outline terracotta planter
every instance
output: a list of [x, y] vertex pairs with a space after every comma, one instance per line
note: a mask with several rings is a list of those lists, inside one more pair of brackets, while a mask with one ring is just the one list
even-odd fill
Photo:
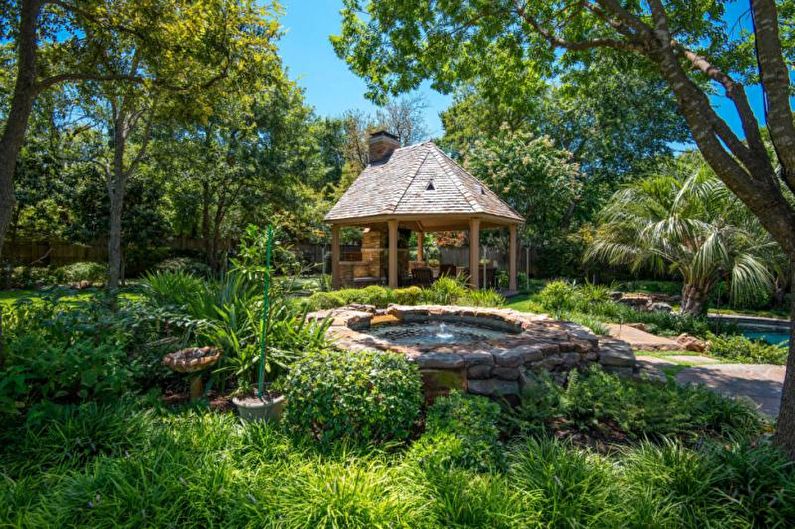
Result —
[[254, 394], [249, 396], [233, 398], [233, 402], [236, 407], [241, 418], [248, 421], [276, 421], [280, 420], [286, 404], [286, 400], [285, 396], [281, 395], [274, 397], [264, 396], [262, 400]]

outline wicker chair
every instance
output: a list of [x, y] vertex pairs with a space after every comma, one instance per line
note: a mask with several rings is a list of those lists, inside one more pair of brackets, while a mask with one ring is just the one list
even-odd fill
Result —
[[430, 286], [433, 282], [433, 273], [432, 269], [428, 268], [415, 268], [412, 272], [412, 284], [422, 287], [426, 287]]

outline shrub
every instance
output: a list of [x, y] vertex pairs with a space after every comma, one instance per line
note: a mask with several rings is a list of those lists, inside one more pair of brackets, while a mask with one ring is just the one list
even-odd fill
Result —
[[597, 318], [588, 314], [577, 312], [564, 314], [563, 319], [579, 324], [591, 330], [595, 334], [603, 336], [609, 335], [609, 329], [606, 324]]
[[608, 303], [612, 301], [610, 295], [611, 289], [604, 285], [599, 285], [587, 282], [579, 287], [579, 307], [582, 311], [593, 304], [602, 303]]
[[462, 468], [478, 471], [485, 471], [500, 468], [504, 462], [504, 451], [499, 439], [499, 430], [497, 425], [500, 415], [500, 406], [487, 398], [452, 391], [450, 395], [438, 398], [428, 410], [426, 420], [426, 431], [422, 438], [412, 446], [408, 457], [424, 468]]
[[97, 282], [104, 282], [107, 277], [107, 265], [94, 262], [77, 262], [59, 268], [55, 270], [54, 274], [58, 282], [63, 283], [77, 283], [82, 281]]
[[501, 294], [491, 289], [481, 290], [469, 291], [457, 301], [457, 304], [462, 305], [481, 307], [499, 307], [504, 305], [506, 300]]
[[561, 280], [556, 280], [548, 283], [540, 293], [539, 298], [543, 307], [554, 314], [556, 318], [560, 318], [563, 312], [574, 310], [579, 305], [581, 297], [579, 291], [576, 286], [568, 282]]
[[303, 302], [309, 311], [323, 310], [340, 307], [346, 304], [346, 300], [337, 292], [333, 291], [329, 292], [322, 291], [320, 292], [316, 292], [304, 300]]
[[39, 288], [48, 285], [55, 284], [57, 281], [53, 272], [49, 267], [39, 267], [17, 266], [12, 269], [8, 281], [8, 287], [24, 289]]
[[542, 425], [565, 429], [570, 427], [587, 432], [594, 432], [598, 435], [619, 428], [619, 437], [626, 435], [631, 439], [677, 437], [693, 442], [704, 435], [728, 438], [749, 438], [759, 434], [764, 426], [763, 419], [744, 403], [723, 397], [705, 388], [694, 386], [679, 386], [673, 380], [664, 386], [644, 381], [625, 380], [594, 367], [583, 373], [571, 371], [566, 388], [562, 388], [546, 376], [538, 377], [523, 396], [521, 405], [517, 410], [519, 427], [537, 433]]
[[529, 492], [540, 494], [538, 507], [543, 527], [620, 527], [622, 519], [618, 507], [623, 496], [610, 462], [602, 457], [579, 450], [554, 439], [539, 439], [529, 438], [523, 443], [513, 448], [509, 457], [510, 462], [509, 477], [514, 484]]
[[205, 263], [196, 259], [185, 257], [174, 257], [163, 260], [154, 267], [154, 272], [182, 272], [203, 278], [209, 278], [212, 274], [211, 268]]
[[436, 280], [430, 287], [423, 290], [423, 302], [435, 304], [450, 305], [455, 304], [461, 298], [467, 294], [467, 290], [458, 278], [442, 277]]
[[772, 345], [760, 340], [752, 340], [740, 335], [715, 335], [709, 334], [708, 353], [729, 360], [747, 363], [775, 364], [782, 365], [786, 363], [788, 352], [786, 347], [779, 345]]
[[419, 286], [412, 286], [410, 287], [395, 289], [393, 293], [395, 303], [402, 305], [416, 305], [420, 303], [424, 291]]
[[352, 289], [351, 301], [358, 303], [372, 305], [381, 308], [387, 307], [386, 306], [395, 299], [391, 290], [377, 285], [371, 285], [361, 289]]
[[285, 419], [294, 431], [311, 436], [324, 444], [344, 439], [356, 442], [377, 442], [391, 439], [402, 440], [409, 435], [418, 416], [422, 400], [421, 383], [417, 366], [402, 355], [382, 352], [358, 352], [326, 350], [310, 353], [294, 364], [284, 383], [284, 389], [288, 402]]

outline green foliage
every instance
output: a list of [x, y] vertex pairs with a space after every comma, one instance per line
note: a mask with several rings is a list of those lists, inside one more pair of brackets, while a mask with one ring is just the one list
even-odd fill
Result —
[[552, 312], [556, 318], [560, 318], [563, 312], [575, 309], [581, 303], [581, 295], [578, 288], [575, 285], [563, 280], [550, 281], [539, 294], [539, 298], [540, 302], [545, 309]]
[[703, 314], [712, 289], [724, 278], [730, 280], [731, 299], [742, 300], [760, 291], [770, 290], [774, 263], [781, 259], [781, 250], [759, 221], [709, 169], [700, 157], [684, 156], [665, 174], [648, 177], [633, 183], [615, 194], [601, 214], [602, 222], [586, 257], [613, 265], [627, 265], [632, 271], [647, 270], [676, 273], [684, 280], [682, 311], [694, 315]]
[[517, 410], [520, 427], [537, 431], [543, 427], [565, 428], [565, 424], [581, 431], [593, 432], [597, 435], [610, 432], [611, 428], [617, 428], [619, 435], [635, 439], [677, 437], [689, 442], [697, 441], [703, 436], [734, 438], [752, 438], [760, 434], [764, 425], [763, 420], [745, 403], [724, 398], [707, 389], [695, 386], [683, 387], [672, 381], [664, 385], [622, 379], [595, 367], [582, 374], [572, 370], [566, 387], [562, 388], [546, 377], [538, 377], [523, 397], [521, 406]]
[[201, 261], [187, 257], [174, 257], [163, 260], [154, 267], [154, 272], [183, 272], [193, 275], [197, 277], [206, 278], [210, 277], [212, 272], [209, 266], [205, 263]]
[[345, 305], [346, 301], [345, 297], [337, 291], [323, 292], [316, 292], [304, 300], [305, 306], [311, 311], [335, 308]]
[[412, 286], [410, 287], [395, 289], [393, 293], [395, 303], [401, 305], [416, 305], [420, 303], [424, 291], [419, 286]]
[[439, 397], [428, 409], [425, 427], [425, 435], [410, 448], [407, 458], [429, 471], [449, 470], [455, 468], [472, 470], [480, 472], [499, 469], [504, 465], [504, 448], [499, 440], [498, 422], [500, 415], [500, 406], [485, 397], [470, 395], [452, 391], [448, 396]]
[[621, 496], [615, 481], [616, 477], [609, 461], [597, 455], [571, 449], [564, 444], [553, 440], [537, 440], [531, 438], [513, 448], [510, 454], [511, 463], [509, 476], [520, 488], [540, 494], [538, 509], [541, 515], [542, 527], [567, 527], [578, 526], [615, 527], [621, 525], [621, 516], [618, 510]]
[[504, 305], [506, 301], [504, 297], [499, 293], [492, 289], [488, 289], [484, 290], [480, 290], [468, 291], [463, 297], [458, 300], [458, 304], [462, 305], [480, 307], [500, 307]]
[[12, 269], [10, 274], [7, 279], [7, 287], [12, 288], [28, 289], [35, 288], [40, 288], [46, 286], [56, 284], [56, 279], [54, 274], [50, 267], [37, 267], [17, 266]]
[[410, 434], [418, 417], [422, 397], [420, 377], [415, 363], [409, 361], [402, 355], [390, 353], [322, 350], [310, 353], [293, 365], [284, 383], [284, 389], [288, 402], [285, 418], [292, 430], [310, 436], [325, 445], [339, 441], [362, 443], [403, 440]]
[[451, 305], [455, 304], [461, 298], [467, 294], [467, 289], [458, 278], [444, 277], [439, 277], [429, 288], [423, 289], [423, 302], [432, 304]]
[[104, 282], [107, 277], [107, 265], [94, 262], [77, 262], [72, 264], [61, 267], [55, 270], [54, 274], [59, 283], [77, 283], [82, 281], [97, 282]]
[[602, 321], [596, 317], [580, 312], [569, 312], [562, 315], [562, 319], [576, 323], [590, 329], [593, 333], [601, 336], [605, 336], [609, 335], [609, 327]]
[[744, 363], [752, 363], [785, 365], [788, 354], [787, 348], [782, 345], [772, 345], [760, 340], [752, 340], [740, 335], [716, 335], [709, 333], [708, 338], [708, 352], [712, 355], [728, 360]]

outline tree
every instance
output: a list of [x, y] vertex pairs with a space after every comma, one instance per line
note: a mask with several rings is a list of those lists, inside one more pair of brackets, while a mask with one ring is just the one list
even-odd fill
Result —
[[[582, 186], [580, 168], [573, 160], [570, 152], [557, 148], [551, 139], [543, 136], [537, 137], [528, 132], [512, 132], [506, 124], [491, 138], [477, 140], [463, 155], [465, 167], [510, 204], [526, 220], [522, 233], [525, 241], [533, 250], [555, 248], [551, 253], [556, 257], [561, 253], [558, 248], [571, 228], [575, 205], [580, 199]], [[561, 261], [553, 259], [559, 266]]]
[[[625, 2], [618, 0], [596, 0], [566, 4], [549, 0], [534, 2], [511, 0], [430, 3], [416, 0], [345, 1], [342, 34], [331, 38], [337, 52], [368, 84], [369, 96], [382, 99], [385, 93], [406, 92], [431, 77], [435, 88], [446, 91], [471, 80], [488, 67], [492, 58], [503, 53], [513, 58], [513, 67], [531, 67], [551, 77], [563, 71], [584, 70], [591, 62], [614, 56], [634, 56], [648, 65], [648, 74], [660, 77], [672, 93], [700, 152], [719, 178], [747, 205], [795, 264], [795, 207], [788, 198], [795, 190], [795, 124], [790, 103], [791, 83], [787, 62], [795, 59], [795, 49], [782, 47], [782, 26], [785, 43], [791, 36], [791, 20], [781, 24], [776, 0], [749, 0], [753, 31], [736, 34], [724, 20], [726, 1], [712, 0], [697, 4], [660, 0]], [[795, 298], [792, 305], [791, 342], [776, 435], [777, 443], [795, 459]], [[743, 83], [759, 81], [766, 102], [764, 116], [775, 152], [772, 160], [765, 148], [761, 126], [752, 110]], [[743, 139], [718, 113], [708, 94], [714, 89], [721, 91], [741, 122]], [[782, 13], [792, 13], [792, 0], [781, 0]], [[361, 11], [367, 12], [367, 21], [360, 18]]]
[[376, 111], [376, 117], [377, 127], [382, 128], [396, 135], [402, 146], [414, 144], [426, 138], [427, 132], [424, 121], [424, 112], [428, 106], [421, 94], [416, 96], [392, 99]]
[[[67, 0], [12, 0], [0, 4], [0, 38], [12, 41], [16, 49], [14, 87], [0, 141], [0, 240], [4, 240], [14, 202], [13, 175], [34, 103], [41, 94], [56, 86], [91, 82], [117, 87], [116, 97], [123, 97], [124, 87], [136, 86], [143, 90], [169, 90], [181, 106], [195, 115], [207, 110], [216, 93], [211, 89], [219, 80], [242, 73], [259, 71], [273, 47], [272, 43], [279, 27], [266, 16], [269, 11], [248, 0], [198, 3], [178, 0], [160, 1], [142, 3], [132, 0], [109, 2], [94, 0], [83, 2]], [[139, 114], [141, 108], [131, 108], [127, 103], [117, 107], [113, 125], [112, 140], [118, 142]], [[109, 191], [115, 193], [111, 219], [120, 218], [123, 181], [117, 177]], [[123, 177], [129, 168], [119, 168], [125, 157], [124, 150], [116, 153], [114, 175]], [[114, 287], [114, 272], [111, 270], [110, 287]], [[109, 248], [113, 254], [117, 243], [111, 242]]]
[[755, 292], [772, 290], [772, 275], [767, 263], [775, 262], [780, 248], [755, 217], [697, 157], [685, 155], [669, 173], [656, 175], [634, 182], [615, 194], [600, 215], [602, 223], [597, 230], [586, 258], [604, 261], [611, 265], [628, 265], [634, 272], [643, 269], [679, 274], [683, 281], [681, 308], [683, 313], [701, 317], [706, 313], [708, 300], [714, 288], [723, 280], [728, 280], [732, 297], [736, 300], [751, 297]]

